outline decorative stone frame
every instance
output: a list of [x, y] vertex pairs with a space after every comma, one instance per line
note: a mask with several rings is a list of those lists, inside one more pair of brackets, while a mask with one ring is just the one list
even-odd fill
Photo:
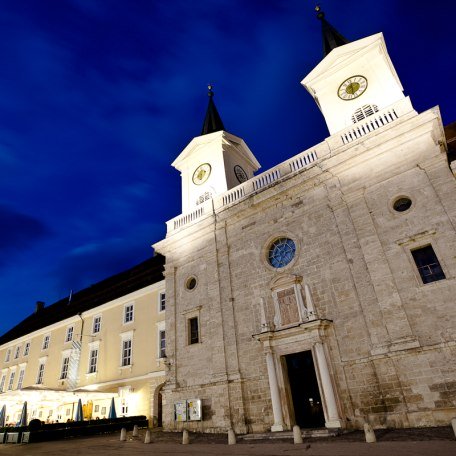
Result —
[[[415, 209], [416, 205], [416, 198], [414, 194], [413, 196], [411, 191], [407, 192], [402, 192], [391, 197], [388, 202], [388, 209], [391, 214], [396, 217], [399, 217], [408, 214], [412, 213]], [[411, 206], [406, 210], [401, 212], [394, 209], [394, 203], [401, 198], [406, 198], [411, 200]]]
[[[290, 274], [281, 274], [273, 279], [270, 283], [270, 288], [272, 293], [274, 305], [274, 324], [275, 328], [284, 328], [305, 322], [315, 319], [315, 311], [309, 289], [307, 285], [305, 287], [305, 291], [306, 303], [304, 304], [302, 289], [302, 276]], [[295, 320], [284, 322], [283, 319], [284, 315], [281, 309], [283, 305], [280, 294], [288, 291], [291, 293], [295, 301], [297, 314]]]
[[[300, 247], [298, 237], [291, 233], [282, 231], [269, 237], [263, 245], [260, 253], [261, 257], [260, 261], [265, 264], [268, 269], [276, 272], [281, 271], [279, 272], [285, 271], [291, 268], [296, 262], [299, 255]], [[270, 248], [273, 242], [281, 238], [286, 238], [290, 239], [294, 242], [295, 246], [295, 254], [292, 260], [285, 266], [280, 268], [276, 268], [271, 265], [268, 260], [268, 256]]]

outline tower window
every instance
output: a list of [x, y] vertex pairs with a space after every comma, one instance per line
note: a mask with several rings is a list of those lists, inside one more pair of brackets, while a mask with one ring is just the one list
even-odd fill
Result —
[[199, 343], [199, 326], [198, 317], [193, 317], [188, 320], [188, 328], [189, 344], [195, 344]]
[[422, 280], [424, 284], [445, 279], [446, 278], [436, 255], [431, 245], [427, 245], [427, 246], [414, 250], [411, 252], [416, 265], [419, 272]]
[[354, 124], [374, 114], [379, 111], [378, 106], [376, 105], [365, 105], [360, 108], [356, 110], [352, 116], [352, 120]]

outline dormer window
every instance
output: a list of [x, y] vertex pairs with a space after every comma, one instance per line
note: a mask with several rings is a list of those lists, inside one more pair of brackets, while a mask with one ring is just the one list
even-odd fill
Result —
[[376, 105], [365, 105], [360, 108], [356, 110], [352, 116], [352, 122], [355, 123], [359, 122], [368, 117], [374, 114], [379, 111], [378, 106]]

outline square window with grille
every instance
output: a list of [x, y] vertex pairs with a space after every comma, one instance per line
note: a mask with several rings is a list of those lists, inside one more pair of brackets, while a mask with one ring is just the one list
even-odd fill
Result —
[[412, 250], [411, 252], [419, 273], [422, 280], [424, 284], [430, 283], [436, 281], [442, 280], [446, 278], [441, 266], [435, 253], [431, 245], [427, 245], [418, 249]]

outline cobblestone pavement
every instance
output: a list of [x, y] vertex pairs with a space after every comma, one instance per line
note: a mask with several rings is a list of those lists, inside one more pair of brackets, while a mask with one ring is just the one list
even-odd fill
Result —
[[58, 455], [72, 456], [79, 455], [90, 456], [143, 455], [166, 456], [174, 455], [219, 456], [229, 455], [238, 456], [250, 455], [273, 456], [384, 456], [456, 456], [456, 443], [452, 428], [440, 428], [396, 430], [376, 430], [377, 443], [369, 444], [364, 442], [363, 432], [352, 432], [329, 438], [305, 439], [303, 444], [294, 445], [292, 439], [239, 440], [237, 445], [227, 445], [227, 436], [222, 434], [190, 434], [190, 445], [181, 445], [181, 433], [152, 432], [152, 444], [143, 444], [145, 431], [141, 429], [139, 437], [132, 437], [130, 432], [126, 442], [120, 442], [118, 434], [114, 434], [24, 445], [0, 445], [0, 456], [5, 455], [37, 456]]

